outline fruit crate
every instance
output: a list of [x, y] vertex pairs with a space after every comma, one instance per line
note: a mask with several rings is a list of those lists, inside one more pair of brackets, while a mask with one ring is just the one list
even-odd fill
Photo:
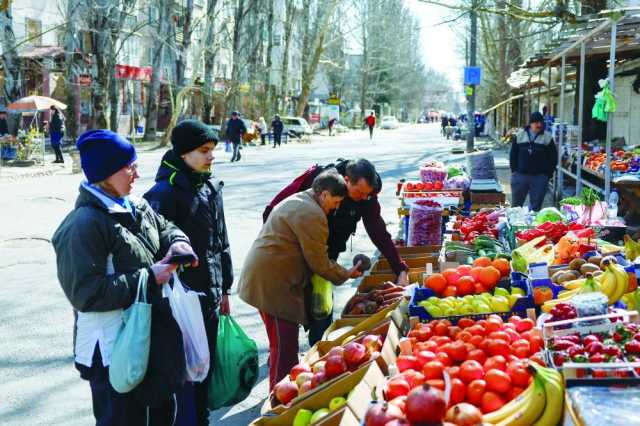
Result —
[[[366, 275], [360, 278], [357, 287], [357, 292], [367, 292], [373, 289], [377, 288], [382, 284], [386, 282], [395, 282], [397, 278], [395, 274], [388, 273], [390, 274], [380, 274]], [[419, 272], [408, 272], [409, 283], [415, 283], [422, 282], [424, 271]]]
[[[343, 409], [348, 409], [352, 414], [352, 418], [359, 419], [363, 418], [374, 389], [382, 385], [385, 379], [384, 374], [376, 362], [370, 361], [351, 373], [345, 373], [332, 381], [293, 400], [290, 405], [279, 410], [268, 412], [251, 423], [252, 426], [291, 426], [295, 417], [300, 409], [305, 409], [314, 411], [328, 406], [331, 399], [341, 396], [346, 396], [346, 405]], [[324, 423], [329, 420], [327, 415], [322, 421], [317, 421], [314, 425], [352, 425], [355, 423]]]
[[[640, 362], [630, 362], [623, 350], [622, 362], [565, 362], [561, 365], [556, 365], [554, 354], [557, 352], [550, 347], [555, 338], [576, 334], [583, 336], [592, 334], [597, 335], [601, 333], [613, 333], [617, 324], [624, 323], [631, 323], [640, 324], [640, 317], [637, 311], [628, 311], [620, 310], [619, 312], [544, 323], [542, 330], [545, 347], [544, 354], [547, 364], [556, 370], [561, 371], [566, 380], [576, 380], [583, 384], [606, 383], [612, 384], [616, 381], [633, 380], [640, 380]], [[593, 377], [593, 371], [598, 373], [599, 377]]]
[[582, 379], [565, 379], [565, 423], [577, 426], [615, 424], [623, 424], [628, 425], [633, 424], [624, 420], [637, 417], [634, 406], [624, 405], [628, 399], [637, 400], [640, 383], [640, 379], [625, 379], [598, 380]]
[[469, 318], [476, 320], [485, 319], [491, 315], [497, 315], [506, 320], [512, 316], [517, 315], [524, 318], [534, 314], [533, 310], [535, 309], [531, 288], [528, 282], [524, 281], [516, 281], [514, 282], [502, 281], [497, 285], [508, 290], [512, 287], [518, 287], [525, 291], [525, 295], [519, 298], [514, 305], [509, 311], [477, 314], [470, 314], [450, 316], [433, 317], [428, 313], [426, 309], [418, 304], [420, 302], [436, 295], [434, 291], [428, 288], [416, 287], [409, 304], [409, 317], [418, 317], [421, 321], [425, 322], [433, 320], [442, 320], [446, 319], [455, 324], [462, 318]]
[[[439, 253], [431, 253], [418, 256], [405, 257], [403, 260], [411, 270], [419, 268], [426, 268], [427, 264], [432, 263], [434, 270], [437, 266], [438, 258]], [[371, 268], [371, 274], [393, 273], [388, 260], [386, 258], [380, 257]]]

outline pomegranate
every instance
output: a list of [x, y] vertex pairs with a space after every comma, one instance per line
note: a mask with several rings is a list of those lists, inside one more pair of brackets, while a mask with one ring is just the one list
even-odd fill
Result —
[[393, 378], [388, 381], [385, 387], [385, 392], [386, 400], [392, 400], [400, 396], [407, 395], [411, 389], [409, 383], [403, 376], [398, 376]]
[[395, 419], [388, 422], [384, 425], [386, 426], [410, 426], [410, 423], [403, 419]]
[[325, 374], [328, 379], [331, 379], [340, 375], [347, 371], [347, 366], [342, 356], [336, 355], [332, 355], [334, 356], [330, 356], [326, 359], [325, 370]]
[[445, 420], [459, 426], [477, 426], [483, 424], [483, 417], [482, 413], [478, 408], [471, 404], [462, 402], [453, 406], [447, 411]]
[[407, 395], [406, 408], [406, 412], [407, 420], [414, 426], [431, 426], [440, 425], [446, 413], [446, 403], [444, 399], [443, 392], [426, 384], [413, 390]]
[[300, 373], [306, 372], [310, 372], [312, 371], [308, 364], [301, 363], [296, 365], [291, 369], [291, 370], [289, 375], [291, 380], [292, 381], [296, 381], [297, 378]]
[[399, 420], [405, 418], [399, 407], [393, 404], [377, 402], [371, 405], [367, 411], [364, 418], [364, 426], [384, 426], [389, 422], [397, 419]]
[[370, 334], [363, 337], [362, 343], [368, 350], [368, 351], [372, 353], [373, 352], [380, 351], [382, 347], [383, 343], [381, 337], [378, 335]]
[[365, 346], [359, 343], [353, 342], [349, 342], [344, 348], [344, 355], [343, 357], [349, 369], [350, 370], [354, 370], [367, 360], [369, 355]]
[[279, 402], [285, 405], [298, 396], [299, 391], [295, 383], [286, 380], [279, 383], [274, 387], [274, 393], [276, 397]]

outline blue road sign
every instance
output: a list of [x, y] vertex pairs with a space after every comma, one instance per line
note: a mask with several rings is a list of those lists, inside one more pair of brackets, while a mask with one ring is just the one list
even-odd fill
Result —
[[481, 80], [481, 67], [464, 67], [464, 85], [479, 85]]

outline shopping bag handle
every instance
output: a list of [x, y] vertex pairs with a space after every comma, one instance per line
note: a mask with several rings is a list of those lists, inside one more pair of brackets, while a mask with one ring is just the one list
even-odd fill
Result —
[[147, 303], [147, 294], [146, 290], [148, 279], [148, 271], [146, 268], [141, 270], [139, 275], [137, 292], [136, 297], [136, 303], [140, 303], [142, 298], [142, 303]]

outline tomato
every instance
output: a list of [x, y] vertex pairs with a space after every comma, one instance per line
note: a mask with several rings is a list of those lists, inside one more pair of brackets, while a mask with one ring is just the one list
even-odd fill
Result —
[[424, 280], [424, 285], [428, 288], [432, 289], [435, 293], [439, 294], [443, 292], [447, 285], [446, 278], [442, 274], [436, 273], [431, 275]]
[[434, 330], [436, 335], [439, 336], [443, 336], [447, 335], [448, 331], [448, 326], [443, 323], [439, 323], [435, 326]]
[[536, 353], [543, 349], [544, 345], [544, 341], [542, 337], [538, 334], [531, 334], [529, 338], [530, 346], [531, 353]]
[[516, 329], [516, 325], [512, 323], [505, 323], [503, 327], [503, 331], [510, 330], [515, 331]]
[[493, 318], [490, 318], [487, 322], [486, 327], [485, 325], [486, 331], [490, 333], [497, 332], [501, 330], [503, 325], [502, 321], [498, 321]]
[[430, 380], [427, 380], [426, 383], [427, 384], [440, 390], [443, 391], [445, 390], [445, 385], [444, 380], [438, 379], [434, 379]]
[[467, 356], [468, 361], [469, 360], [473, 360], [477, 361], [481, 364], [484, 364], [487, 359], [487, 357], [484, 351], [480, 349], [476, 349], [474, 350], [469, 352]]
[[435, 353], [438, 347], [438, 343], [433, 340], [429, 340], [429, 341], [422, 343], [419, 342], [418, 345], [420, 345], [421, 350], [425, 350], [430, 351]]
[[453, 364], [449, 356], [444, 352], [439, 352], [441, 353], [437, 353], [436, 356], [437, 360], [441, 362], [442, 364], [446, 366], [450, 366]]
[[486, 382], [480, 378], [479, 380], [475, 380], [468, 384], [466, 391], [467, 401], [477, 406], [480, 406], [484, 394], [486, 389]]
[[531, 354], [529, 349], [524, 347], [518, 347], [513, 350], [513, 354], [517, 357], [521, 359], [527, 359], [530, 355]]
[[505, 360], [510, 354], [510, 349], [508, 341], [499, 340], [493, 339], [495, 340], [491, 340], [488, 346], [489, 355], [493, 356], [497, 355], [501, 355], [505, 357]]
[[489, 413], [497, 410], [501, 408], [506, 402], [501, 396], [493, 392], [486, 392], [482, 397], [481, 404], [481, 408], [484, 414]]
[[479, 346], [479, 348], [488, 353], [488, 349], [489, 345], [493, 342], [493, 339], [489, 339], [487, 338], [482, 340]]
[[474, 344], [469, 343], [465, 343], [465, 346], [467, 350], [467, 352], [473, 351], [473, 350], [477, 349]]
[[473, 261], [473, 265], [477, 267], [487, 267], [491, 265], [491, 259], [487, 257], [478, 257]]
[[455, 362], [461, 362], [466, 360], [468, 352], [464, 342], [460, 341], [455, 342], [451, 343], [447, 351], [446, 351], [450, 358]]
[[497, 355], [489, 358], [487, 360], [483, 365], [484, 371], [488, 371], [492, 369], [498, 369], [502, 371], [505, 371], [507, 367], [507, 361], [505, 357], [501, 355]]
[[472, 336], [472, 334], [465, 330], [466, 331], [461, 331], [456, 337], [457, 339], [462, 341], [464, 342], [468, 342], [471, 340]]
[[529, 381], [531, 377], [527, 369], [522, 367], [518, 365], [510, 364], [507, 369], [507, 373], [511, 377], [511, 381], [514, 386], [526, 388], [529, 384]]
[[470, 338], [469, 343], [473, 344], [476, 348], [480, 348], [483, 341], [485, 340], [483, 336], [475, 335]]
[[525, 388], [524, 387], [512, 386], [512, 387], [508, 393], [507, 394], [507, 399], [510, 401], [514, 399], [519, 395], [524, 392]]
[[475, 293], [475, 282], [473, 278], [469, 276], [463, 276], [458, 280], [456, 285], [457, 289], [457, 294], [462, 296]]
[[487, 384], [487, 389], [503, 394], [509, 391], [511, 387], [511, 378], [508, 374], [503, 371], [496, 369], [491, 369], [485, 374], [484, 379]]
[[480, 275], [483, 268], [484, 267], [479, 266], [475, 266], [471, 269], [470, 273], [474, 280], [479, 283], [480, 279]]
[[487, 319], [487, 321], [492, 320], [499, 322], [501, 324], [505, 323], [504, 322], [502, 318], [499, 315], [495, 314], [491, 314]]
[[437, 344], [437, 347], [440, 346], [444, 345], [448, 343], [451, 343], [451, 339], [447, 336], [435, 336], [435, 337], [431, 339]]
[[480, 283], [475, 283], [474, 286], [474, 290], [475, 294], [481, 294], [487, 292], [488, 292], [487, 288], [485, 287]]
[[476, 322], [472, 319], [468, 318], [461, 318], [458, 322], [458, 326], [459, 326], [463, 329], [473, 326], [475, 323]]
[[520, 321], [516, 324], [516, 331], [520, 333], [528, 331], [534, 328], [535, 324], [533, 320], [529, 318], [525, 318]]
[[460, 379], [466, 383], [470, 383], [474, 380], [481, 379], [484, 377], [484, 371], [482, 365], [478, 361], [472, 360], [467, 360], [462, 363], [460, 367], [460, 371], [459, 375]]
[[520, 320], [521, 322], [521, 317], [517, 315], [514, 315], [510, 317], [508, 321], [510, 323], [518, 325], [517, 324]]
[[462, 331], [460, 327], [456, 326], [450, 326], [449, 329], [448, 334], [451, 339], [456, 339], [457, 335]]
[[416, 356], [417, 358], [417, 362], [419, 366], [423, 366], [428, 362], [436, 360], [436, 354], [430, 351], [423, 350], [418, 352], [417, 352]]
[[450, 285], [446, 287], [442, 294], [445, 297], [453, 297], [457, 296], [457, 289], [454, 285]]
[[[504, 331], [495, 331], [490, 333], [488, 337], [492, 339], [496, 339], [503, 340], [508, 343], [511, 343], [511, 338], [508, 332]], [[519, 334], [518, 337], [520, 337]]]
[[418, 341], [423, 342], [427, 341], [429, 339], [433, 336], [433, 331], [431, 327], [423, 324], [421, 324], [419, 328], [417, 330], [417, 336]]
[[469, 265], [461, 265], [456, 268], [458, 272], [461, 276], [471, 276], [471, 271], [472, 267]]
[[477, 324], [468, 328], [467, 331], [473, 335], [477, 335], [484, 336], [486, 333], [485, 329], [481, 326], [482, 325]]
[[448, 327], [449, 327], [453, 324], [452, 323], [450, 320], [446, 319], [442, 320], [440, 320], [440, 323], [444, 324]]
[[438, 361], [430, 361], [425, 364], [422, 369], [422, 373], [426, 380], [438, 379], [442, 379], [444, 366], [442, 362]]
[[457, 404], [465, 400], [466, 392], [466, 386], [459, 378], [455, 378], [451, 380], [451, 391], [449, 401], [449, 406]]
[[446, 367], [446, 371], [450, 377], [451, 379], [458, 378], [459, 378], [460, 367], [456, 366], [452, 366], [450, 367]]
[[448, 356], [451, 345], [451, 343], [447, 343], [441, 346], [436, 350], [436, 354], [441, 353], [446, 353]]

